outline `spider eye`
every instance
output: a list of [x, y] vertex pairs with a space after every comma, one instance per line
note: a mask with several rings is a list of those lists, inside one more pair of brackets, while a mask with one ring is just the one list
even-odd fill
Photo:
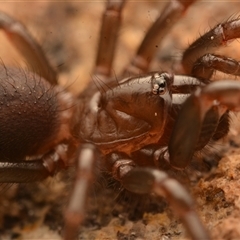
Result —
[[167, 86], [166, 81], [164, 77], [164, 74], [160, 74], [156, 73], [158, 74], [154, 74], [152, 78], [152, 93], [156, 95], [161, 95], [165, 93], [166, 92], [166, 88]]

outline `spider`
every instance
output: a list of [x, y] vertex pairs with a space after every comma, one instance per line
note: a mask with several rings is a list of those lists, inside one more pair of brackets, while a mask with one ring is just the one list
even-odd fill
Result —
[[[14, 87], [14, 91], [18, 92], [15, 76], [22, 76], [26, 81], [29, 92], [33, 97], [32, 101], [35, 105], [36, 98], [42, 99], [46, 96], [46, 101], [53, 100], [49, 104], [47, 109], [51, 108], [51, 105], [55, 106], [54, 102], [59, 97], [58, 101], [62, 101], [61, 107], [59, 112], [63, 112], [63, 114], [61, 122], [72, 121], [73, 130], [74, 140], [69, 135], [59, 136], [59, 139], [53, 141], [48, 139], [47, 146], [41, 145], [36, 147], [31, 145], [32, 142], [28, 140], [30, 144], [30, 151], [28, 145], [25, 150], [22, 145], [13, 152], [11, 146], [19, 144], [4, 145], [2, 152], [3, 158], [8, 160], [6, 164], [2, 164], [2, 174], [3, 182], [28, 182], [34, 180], [40, 180], [55, 171], [54, 163], [58, 160], [57, 168], [72, 164], [73, 159], [95, 148], [92, 144], [82, 145], [82, 152], [78, 153], [78, 142], [86, 142], [88, 138], [84, 136], [93, 130], [87, 126], [86, 127], [78, 126], [79, 122], [79, 115], [75, 114], [71, 119], [73, 109], [74, 109], [71, 97], [60, 88], [56, 86], [52, 88], [35, 74], [27, 73], [23, 71], [9, 69], [3, 65], [3, 70], [5, 77]], [[135, 166], [136, 162], [132, 162], [129, 156], [135, 156], [141, 159], [148, 157], [154, 152], [155, 162], [162, 158], [167, 161], [162, 163], [168, 165], [168, 152], [158, 148], [154, 145], [159, 141], [155, 139], [154, 134], [151, 134], [151, 139], [144, 136], [145, 140], [137, 141], [132, 140], [132, 145], [119, 142], [117, 145], [110, 145], [102, 146], [101, 142], [99, 145], [105, 160], [110, 171], [114, 170], [113, 175], [116, 179], [122, 182], [123, 186], [131, 191], [140, 192], [151, 191], [147, 183], [145, 187], [139, 187], [139, 182], [134, 183], [139, 180], [143, 186], [147, 178], [149, 183], [152, 181], [157, 184], [157, 178], [161, 176], [166, 177], [166, 184], [171, 183], [175, 184], [180, 188], [179, 193], [183, 193], [182, 199], [186, 203], [186, 212], [193, 215], [195, 221], [198, 221], [198, 217], [192, 209], [193, 205], [186, 202], [192, 201], [187, 193], [181, 185], [175, 180], [167, 177], [165, 173], [147, 168], [136, 168], [136, 170], [130, 170]], [[237, 83], [229, 81], [225, 87], [223, 82], [210, 84], [209, 87], [204, 87], [202, 93], [198, 87], [193, 96], [188, 99], [181, 110], [181, 114], [176, 123], [173, 131], [172, 136], [178, 136], [179, 138], [172, 137], [171, 140], [167, 139], [171, 144], [169, 145], [170, 159], [171, 166], [177, 169], [182, 169], [189, 163], [184, 160], [186, 158], [190, 161], [193, 155], [193, 151], [201, 149], [209, 139], [201, 141], [197, 143], [193, 141], [198, 139], [199, 131], [200, 127], [196, 124], [201, 124], [196, 117], [199, 112], [195, 114], [192, 122], [194, 122], [192, 134], [189, 142], [185, 141], [189, 148], [184, 148], [189, 156], [183, 156], [181, 161], [180, 150], [177, 151], [179, 144], [189, 130], [184, 129], [182, 119], [188, 115], [189, 111], [195, 111], [196, 105], [194, 101], [198, 101], [198, 93], [205, 99], [204, 103], [212, 105], [212, 101], [217, 99], [230, 109], [234, 109], [237, 105], [232, 100], [228, 103], [229, 97], [224, 95], [235, 90], [239, 86]], [[130, 69], [127, 70], [127, 76], [130, 72], [132, 76], [136, 75], [137, 77], [130, 80], [119, 80], [116, 87], [116, 82], [108, 82], [108, 73], [106, 73], [104, 68], [97, 68], [94, 75], [102, 80], [106, 81], [107, 88], [103, 85], [98, 86], [97, 91], [103, 95], [107, 93], [110, 100], [112, 94], [113, 99], [117, 97], [117, 94], [122, 94], [120, 90], [134, 86], [148, 84], [152, 81], [157, 81], [153, 84], [151, 94], [159, 94], [160, 97], [164, 97], [169, 90], [165, 87], [172, 84], [173, 76], [167, 73], [153, 73], [145, 75], [138, 73], [142, 70], [133, 71]], [[177, 205], [176, 210], [182, 219], [186, 221], [186, 225], [190, 233], [193, 238], [207, 238], [207, 233], [199, 222], [193, 227], [190, 226], [191, 222], [187, 220], [188, 214], [181, 212], [180, 206], [178, 206], [179, 203], [176, 199], [172, 201]], [[79, 213], [76, 217], [71, 217], [70, 206], [67, 213], [67, 225], [65, 235], [65, 239], [71, 238], [71, 233], [76, 234], [76, 229], [80, 221], [81, 215], [83, 211], [79, 209]], [[96, 85], [90, 84], [85, 92], [81, 96], [77, 110], [74, 110], [84, 114], [82, 116], [88, 116], [89, 113], [83, 103], [89, 104], [89, 94], [91, 98], [95, 90]], [[220, 117], [224, 130], [221, 134], [217, 130], [215, 134], [207, 137], [216, 140], [224, 136], [227, 131], [227, 120], [226, 107], [220, 107]], [[33, 70], [48, 80], [55, 85], [55, 77], [51, 78], [51, 71], [48, 65], [44, 75], [44, 70], [36, 60]], [[196, 78], [188, 77], [179, 77], [180, 84], [185, 84], [189, 81], [190, 85], [200, 85], [200, 81]], [[208, 80], [211, 76], [202, 75], [207, 72], [207, 68], [200, 72], [188, 73], [189, 69], [184, 70], [190, 75], [192, 74], [201, 79]], [[17, 157], [22, 160], [26, 155], [30, 155], [34, 160], [33, 156], [43, 155], [39, 160], [30, 162], [22, 161], [16, 161]], [[216, 110], [218, 103], [214, 101], [214, 107], [207, 115], [211, 121], [216, 121]], [[89, 183], [87, 174], [81, 171], [81, 163], [78, 165], [80, 174], [78, 180], [83, 184], [84, 180]], [[163, 190], [172, 197], [166, 199], [171, 200], [176, 189], [172, 192], [171, 188], [163, 185]], [[161, 116], [158, 107], [154, 111], [154, 117]], [[75, 136], [78, 128], [81, 130], [83, 137]], [[224, 86], [223, 93], [220, 95], [217, 88]], [[76, 184], [72, 196], [76, 193], [80, 185]], [[53, 126], [57, 121], [49, 116], [48, 123], [53, 120]], [[128, 106], [122, 102], [118, 107], [124, 107], [126, 110]], [[155, 194], [161, 194], [160, 188], [156, 187]], [[69, 132], [67, 123], [63, 128], [63, 131]], [[45, 136], [36, 135], [42, 140], [46, 140]], [[42, 89], [47, 89], [47, 95], [43, 94]], [[35, 167], [37, 168], [36, 174], [32, 174]], [[176, 87], [176, 91], [181, 91], [181, 87]], [[129, 158], [122, 163], [121, 158]], [[143, 182], [139, 179], [145, 174]], [[93, 100], [95, 100], [100, 97], [97, 94]], [[104, 122], [108, 120], [103, 114]], [[90, 166], [90, 160], [95, 161], [90, 158], [87, 165]], [[124, 115], [119, 115], [124, 121]], [[20, 176], [15, 176], [16, 170]], [[10, 89], [2, 84], [3, 88]], [[199, 228], [199, 232], [196, 231], [196, 226]], [[147, 67], [141, 71], [146, 72]], [[99, 109], [104, 106], [97, 105]], [[85, 119], [80, 123], [84, 125]], [[46, 116], [46, 111], [41, 114]], [[93, 144], [98, 145], [98, 140]], [[33, 91], [39, 91], [37, 95]], [[167, 97], [164, 101], [170, 101]], [[21, 110], [17, 114], [22, 115]], [[185, 134], [181, 137], [181, 131]], [[91, 122], [86, 121], [87, 124], [91, 124]], [[67, 147], [67, 154], [65, 151], [65, 147]], [[161, 167], [161, 163], [156, 163], [160, 165], [157, 167]], [[9, 167], [14, 169], [13, 174], [12, 171]], [[105, 129], [111, 132], [112, 129]], [[146, 139], [148, 140], [148, 144], [145, 143]], [[44, 158], [44, 165], [41, 164]], [[179, 78], [175, 76], [175, 81]], [[211, 98], [211, 93], [215, 95]], [[30, 107], [34, 110], [34, 105]], [[208, 124], [204, 122], [204, 127]], [[176, 152], [177, 157], [173, 156]], [[109, 122], [108, 128], [112, 122]], [[52, 131], [52, 128], [46, 131]], [[160, 143], [166, 146], [166, 143]], [[204, 135], [199, 138], [203, 139]], [[111, 150], [115, 149], [116, 153]], [[94, 155], [97, 153], [93, 150]], [[123, 171], [130, 172], [127, 174]], [[71, 199], [76, 200], [73, 196]], [[111, 69], [108, 65], [107, 69]], [[192, 144], [192, 148], [188, 146]], [[14, 94], [12, 91], [10, 95]], [[163, 117], [163, 124], [165, 120]], [[80, 202], [79, 198], [76, 199]], [[154, 176], [156, 180], [153, 180]], [[87, 194], [81, 194], [84, 196]]]

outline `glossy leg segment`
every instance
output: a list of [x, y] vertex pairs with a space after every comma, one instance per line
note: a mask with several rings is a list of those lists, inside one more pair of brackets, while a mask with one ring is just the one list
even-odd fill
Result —
[[63, 235], [64, 240], [72, 240], [77, 239], [78, 231], [79, 227], [82, 222], [84, 218], [85, 208], [86, 210], [85, 204], [89, 187], [91, 186], [95, 173], [97, 162], [99, 162], [98, 154], [94, 146], [89, 144], [84, 144], [81, 148], [78, 154], [77, 164], [76, 171], [76, 177], [72, 192], [70, 196], [70, 201], [68, 204], [65, 214], [65, 227]]
[[183, 222], [190, 235], [192, 239], [200, 239], [205, 240], [210, 239], [209, 235], [206, 229], [205, 229], [194, 208], [194, 203], [188, 192], [185, 189], [179, 182], [174, 179], [168, 177], [166, 173], [161, 171], [148, 168], [135, 168], [130, 171], [125, 175], [123, 177], [121, 182], [126, 189], [132, 192], [145, 194], [150, 193], [155, 193], [156, 195], [165, 197], [171, 206]]
[[213, 51], [221, 46], [222, 46], [226, 45], [229, 40], [235, 39], [240, 37], [240, 19], [235, 19], [218, 25], [191, 44], [188, 49], [184, 52], [182, 60], [182, 63], [186, 74], [192, 74], [194, 63], [202, 56]]
[[219, 117], [223, 115], [227, 110], [238, 111], [240, 110], [240, 83], [235, 81], [217, 81], [208, 85], [202, 89], [197, 89], [194, 94], [187, 99], [183, 105], [178, 118], [176, 122], [170, 139], [169, 146], [169, 158], [171, 166], [177, 169], [183, 169], [189, 164], [191, 160], [198, 143], [203, 122], [206, 115], [209, 110], [213, 107], [217, 107], [219, 112]]
[[[147, 167], [149, 161], [155, 161], [148, 158], [155, 158], [153, 152], [156, 151], [150, 148], [150, 152], [148, 151], [144, 151], [143, 154], [137, 155], [138, 159], [133, 160], [129, 158], [126, 154], [120, 153], [113, 153], [107, 156], [106, 161], [106, 166], [108, 166], [108, 170], [112, 172], [112, 176], [123, 185], [124, 188], [131, 192], [138, 194], [147, 194], [154, 193], [159, 196], [166, 198], [170, 205], [184, 223], [186, 228], [193, 239], [203, 239], [205, 240], [210, 239], [206, 229], [205, 229], [194, 208], [194, 203], [190, 195], [180, 183], [176, 180], [169, 177], [166, 172], [161, 171], [153, 168]], [[164, 157], [165, 148], [161, 148], [156, 155], [160, 158]], [[140, 163], [143, 167], [138, 167], [136, 162]], [[160, 160], [162, 164], [165, 161], [162, 159], [156, 159]], [[141, 160], [141, 156], [147, 158]]]
[[192, 71], [192, 75], [199, 78], [205, 79], [208, 81], [212, 76], [212, 75], [216, 69], [217, 70], [225, 73], [230, 74], [237, 76], [240, 76], [240, 62], [237, 61], [231, 58], [227, 58], [222, 56], [211, 54], [207, 54], [201, 57], [194, 63]]
[[123, 75], [128, 76], [137, 75], [142, 73], [146, 73], [153, 58], [155, 54], [158, 49], [157, 47], [161, 44], [162, 39], [164, 39], [165, 35], [169, 32], [176, 22], [181, 18], [182, 14], [186, 11], [188, 7], [197, 0], [186, 1], [182, 0], [171, 0], [165, 7], [158, 18], [148, 31], [137, 52], [136, 55], [129, 66], [125, 69]]
[[110, 77], [112, 69], [112, 64], [114, 56], [119, 27], [120, 27], [122, 10], [125, 3], [125, 1], [123, 0], [119, 1], [109, 0], [105, 11], [103, 15], [101, 30], [96, 61], [96, 66], [94, 72], [94, 74], [102, 76], [106, 78]]
[[[65, 219], [64, 240], [72, 240], [77, 238], [79, 226], [84, 218], [85, 208], [85, 203], [89, 187], [92, 183], [93, 179], [96, 174], [96, 167], [99, 160], [97, 151], [93, 145], [89, 144], [84, 144], [81, 148], [78, 155], [76, 173], [76, 178], [75, 182], [67, 209], [65, 215]], [[8, 162], [0, 162], [0, 183], [27, 183], [39, 181], [43, 180], [50, 176], [52, 176], [60, 170], [66, 167], [65, 164], [67, 161], [65, 153], [63, 148], [59, 144], [59, 147], [53, 152], [44, 156], [40, 159], [26, 161]]]
[[0, 29], [4, 30], [4, 32], [7, 36], [10, 41], [15, 47], [22, 55], [25, 59], [28, 65], [32, 70], [47, 80], [52, 84], [57, 84], [57, 77], [56, 73], [51, 66], [44, 54], [41, 48], [33, 38], [31, 35], [23, 25], [12, 18], [6, 14], [0, 12]]
[[46, 169], [41, 159], [38, 160], [28, 161], [23, 161], [14, 163], [10, 162], [0, 162], [0, 182], [3, 183], [24, 183], [40, 181], [46, 178], [52, 174]]
[[65, 164], [66, 161], [65, 156], [65, 152], [64, 148], [59, 144], [54, 151], [43, 156], [42, 158], [33, 160], [22, 160], [16, 159], [16, 162], [9, 162], [2, 160], [0, 163], [0, 183], [28, 183], [40, 181], [45, 179], [50, 176], [52, 176], [60, 170], [66, 167]]

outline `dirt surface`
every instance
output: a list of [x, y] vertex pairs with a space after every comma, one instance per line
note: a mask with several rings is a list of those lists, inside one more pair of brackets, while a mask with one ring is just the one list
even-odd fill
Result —
[[[43, 48], [48, 58], [54, 67], [59, 73], [59, 82], [75, 94], [81, 91], [86, 85], [91, 76], [95, 56], [101, 16], [104, 6], [104, 2], [76, 2], [38, 1], [36, 2], [0, 2], [0, 10], [4, 11], [24, 23]], [[124, 195], [117, 199], [119, 192], [117, 184], [114, 189], [97, 187], [92, 190], [88, 202], [85, 224], [81, 227], [79, 239], [188, 239], [185, 229], [165, 202], [154, 199], [148, 200], [141, 205], [138, 197]], [[63, 222], [63, 214], [72, 180], [73, 168], [41, 183], [24, 185], [2, 186], [0, 197], [0, 239], [61, 239], [60, 234]], [[232, 126], [229, 137], [219, 149], [219, 155], [224, 155], [218, 166], [213, 168], [210, 172], [203, 174], [199, 181], [194, 182], [188, 187], [196, 202], [197, 210], [213, 239], [240, 239], [240, 203], [239, 199], [240, 193], [239, 177], [240, 165], [238, 159], [240, 158], [239, 121], [237, 116], [233, 116]], [[240, 3], [236, 1], [207, 1], [209, 2], [199, 1], [186, 12], [181, 20], [172, 30], [160, 46], [152, 67], [153, 70], [171, 69], [174, 62], [180, 58], [183, 50], [202, 33], [218, 23], [238, 16], [240, 12]], [[146, 1], [129, 1], [124, 10], [122, 27], [119, 36], [119, 42], [113, 69], [114, 74], [118, 75], [134, 53], [137, 46], [165, 3], [161, 1], [156, 2]], [[24, 67], [24, 61], [1, 33], [0, 56], [5, 65], [12, 65]], [[223, 54], [239, 59], [239, 42], [235, 41], [224, 48]], [[224, 75], [227, 79], [232, 77]], [[99, 185], [105, 185], [101, 181]]]

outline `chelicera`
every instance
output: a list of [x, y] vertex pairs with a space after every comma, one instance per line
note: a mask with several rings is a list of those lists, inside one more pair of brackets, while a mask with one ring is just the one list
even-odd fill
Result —
[[215, 142], [228, 134], [229, 124], [228, 110], [237, 111], [239, 104], [240, 83], [233, 81], [220, 81], [209, 83], [214, 70], [218, 70], [235, 75], [239, 75], [238, 69], [239, 65], [235, 60], [212, 54], [211, 50], [239, 36], [239, 19], [232, 20], [216, 26], [196, 41], [184, 52], [182, 60], [185, 75], [175, 75], [164, 72], [148, 73], [149, 65], [154, 54], [156, 45], [192, 2], [171, 2], [165, 6], [163, 13], [150, 29], [131, 64], [124, 70], [122, 79], [117, 80], [110, 76], [112, 62], [121, 13], [125, 1], [109, 1], [103, 19], [99, 48], [93, 80], [83, 92], [75, 99], [61, 87], [57, 85], [56, 75], [38, 45], [22, 25], [5, 14], [0, 13], [0, 23], [1, 27], [26, 58], [33, 72], [1, 66], [1, 91], [0, 95], [1, 113], [0, 118], [2, 139], [0, 147], [1, 165], [0, 182], [13, 183], [39, 181], [55, 174], [57, 170], [76, 165], [76, 178], [65, 215], [64, 239], [72, 239], [77, 236], [78, 228], [83, 219], [87, 190], [94, 177], [95, 166], [99, 164], [110, 172], [115, 180], [119, 181], [127, 191], [141, 194], [150, 193], [165, 197], [183, 222], [193, 239], [209, 239], [209, 235], [195, 211], [192, 198], [182, 185], [175, 179], [168, 176], [168, 169], [182, 170], [189, 165], [195, 153], [201, 150], [211, 142]]

